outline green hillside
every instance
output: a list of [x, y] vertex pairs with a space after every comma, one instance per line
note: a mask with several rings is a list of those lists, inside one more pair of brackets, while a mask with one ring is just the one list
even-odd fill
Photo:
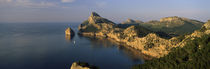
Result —
[[143, 23], [141, 23], [141, 25], [151, 30], [156, 31], [161, 31], [171, 34], [180, 35], [186, 33], [191, 33], [196, 30], [201, 28], [201, 27], [204, 23], [199, 21], [185, 18], [175, 16], [173, 17], [168, 17], [160, 19], [160, 21], [157, 21], [155, 20]]

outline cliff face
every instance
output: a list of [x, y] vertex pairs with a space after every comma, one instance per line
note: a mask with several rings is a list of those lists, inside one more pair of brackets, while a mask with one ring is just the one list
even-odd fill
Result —
[[[127, 27], [128, 28], [123, 28], [117, 27], [114, 23], [110, 21], [101, 22], [99, 22], [103, 20], [101, 20], [97, 21], [97, 19], [97, 18], [90, 19], [92, 15], [91, 15], [86, 23], [86, 25], [82, 24], [80, 25], [82, 25], [80, 29], [80, 34], [84, 35], [85, 36], [102, 37], [110, 38], [120, 43], [122, 43], [126, 46], [132, 47], [136, 49], [141, 51], [143, 53], [150, 56], [158, 58], [168, 54], [169, 53], [171, 48], [179, 46], [183, 46], [191, 36], [193, 36], [193, 34], [191, 35], [187, 35], [182, 38], [182, 39], [178, 37], [174, 37], [169, 39], [167, 35], [168, 34], [157, 32], [152, 31], [144, 27], [139, 25], [135, 25]], [[88, 29], [93, 27], [95, 27], [100, 31], [95, 32], [85, 31], [82, 30]], [[97, 17], [104, 19], [106, 18], [99, 17], [99, 14]], [[170, 20], [168, 21], [173, 21], [174, 19], [168, 19]], [[96, 21], [93, 22], [92, 20], [96, 20]], [[164, 21], [166, 20], [162, 20], [160, 21]], [[92, 27], [87, 27], [90, 26]], [[99, 26], [98, 28], [96, 27]], [[175, 21], [176, 19], [175, 17]], [[194, 33], [196, 33], [195, 31]], [[106, 23], [107, 22], [109, 23]], [[206, 29], [206, 26], [205, 27]]]

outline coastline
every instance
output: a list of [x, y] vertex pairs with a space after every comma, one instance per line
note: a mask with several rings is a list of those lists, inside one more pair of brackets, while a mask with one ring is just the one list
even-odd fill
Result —
[[[162, 39], [164, 38], [157, 37], [157, 35], [152, 33], [147, 35], [144, 37], [137, 37], [133, 39], [136, 41], [132, 42], [129, 42], [128, 39], [122, 39], [116, 38], [118, 37], [114, 35], [114, 36], [110, 33], [106, 35], [99, 33], [93, 33], [91, 32], [87, 33], [85, 32], [81, 33], [81, 32], [77, 34], [87, 37], [101, 38], [105, 38], [109, 39], [113, 41], [117, 44], [119, 45], [123, 45], [125, 47], [130, 47], [137, 50], [141, 52], [145, 55], [149, 56], [153, 58], [159, 58], [165, 56], [163, 55], [167, 55], [172, 47], [176, 47], [177, 46], [179, 42], [174, 41], [176, 42], [172, 41], [177, 39], [176, 38], [166, 39]], [[161, 40], [158, 42], [163, 41], [168, 43], [163, 43], [163, 45], [155, 47], [156, 48], [151, 48], [147, 50], [144, 49], [144, 45], [143, 47], [145, 41], [149, 40], [147, 39], [150, 38], [155, 38], [157, 40]], [[168, 50], [156, 50], [154, 49], [159, 48], [164, 47], [164, 49], [166, 45], [169, 45], [167, 44], [171, 44], [171, 45], [170, 49], [169, 47]], [[162, 52], [157, 52], [157, 51], [161, 51]], [[140, 39], [140, 43], [139, 41]], [[170, 43], [174, 43], [172, 44]], [[142, 46], [141, 44], [143, 44]], [[140, 44], [141, 46], [139, 46]]]
[[123, 47], [130, 50], [137, 51], [139, 52], [137, 53], [141, 55], [137, 55], [135, 56], [140, 56], [146, 60], [152, 60], [153, 58], [157, 58], [143, 53], [142, 54], [141, 50], [136, 49], [128, 45], [124, 42], [117, 41], [112, 38], [102, 37], [104, 36], [94, 36], [93, 34], [87, 33], [85, 34], [84, 32], [82, 36], [82, 34], [79, 34], [80, 36], [89, 38], [93, 38], [96, 39], [94, 38], [101, 40], [107, 39], [108, 40], [112, 42], [118, 46], [119, 48], [122, 47]]

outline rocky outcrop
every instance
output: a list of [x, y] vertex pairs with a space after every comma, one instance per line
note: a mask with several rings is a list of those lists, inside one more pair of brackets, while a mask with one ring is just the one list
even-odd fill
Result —
[[65, 31], [66, 37], [68, 37], [70, 39], [74, 37], [75, 33], [69, 26]]
[[99, 69], [95, 66], [87, 64], [89, 63], [81, 62], [73, 62], [71, 68], [69, 69]]
[[[103, 20], [101, 20], [97, 21], [97, 19], [98, 18], [93, 18], [92, 14], [89, 18], [90, 19], [90, 17], [94, 19], [91, 20], [96, 20], [96, 21], [93, 22], [90, 20], [88, 20], [85, 26], [83, 23], [80, 29], [80, 34], [82, 34], [85, 36], [102, 37], [110, 38], [116, 41], [117, 42], [124, 44], [124, 46], [128, 46], [136, 49], [141, 51], [143, 54], [150, 55], [150, 56], [158, 58], [168, 54], [172, 48], [179, 46], [183, 46], [187, 42], [188, 38], [186, 37], [190, 36], [194, 36], [192, 35], [187, 35], [183, 37], [183, 39], [179, 38], [181, 37], [166, 38], [169, 37], [167, 34], [158, 32], [155, 32], [148, 29], [143, 26], [139, 25], [135, 25], [124, 28], [122, 28], [115, 25], [117, 24], [111, 23], [97, 23]], [[93, 32], [87, 31], [83, 31], [83, 30], [92, 28], [95, 27], [100, 30], [96, 31], [98, 32], [92, 31]], [[176, 22], [177, 18], [179, 21], [179, 18], [175, 17], [171, 19], [169, 17], [168, 21], [167, 19], [160, 20], [166, 22], [175, 20]], [[99, 28], [97, 28], [97, 25], [99, 25]], [[181, 18], [183, 20], [187, 20], [182, 18]], [[95, 17], [99, 17], [99, 14], [98, 16]], [[87, 27], [90, 26], [92, 27]], [[100, 18], [102, 18], [101, 16]], [[108, 22], [110, 22], [109, 20]]]

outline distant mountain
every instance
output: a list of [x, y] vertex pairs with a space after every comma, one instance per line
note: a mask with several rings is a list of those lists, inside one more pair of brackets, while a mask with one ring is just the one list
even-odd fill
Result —
[[136, 24], [145, 23], [143, 21], [137, 20], [127, 19], [127, 20], [121, 23], [122, 24]]
[[118, 23], [118, 27], [122, 28], [126, 28], [130, 26], [142, 24], [140, 23], [145, 23], [143, 21], [137, 20], [127, 19], [127, 20], [119, 24]]
[[181, 17], [175, 16], [171, 17], [166, 17], [159, 20], [161, 21], [157, 21], [155, 20], [143, 23], [141, 23], [141, 25], [151, 30], [156, 31], [161, 31], [171, 34], [175, 34], [180, 35], [184, 33], [191, 33], [195, 30], [200, 29], [201, 27], [204, 23], [200, 21], [195, 20]]

